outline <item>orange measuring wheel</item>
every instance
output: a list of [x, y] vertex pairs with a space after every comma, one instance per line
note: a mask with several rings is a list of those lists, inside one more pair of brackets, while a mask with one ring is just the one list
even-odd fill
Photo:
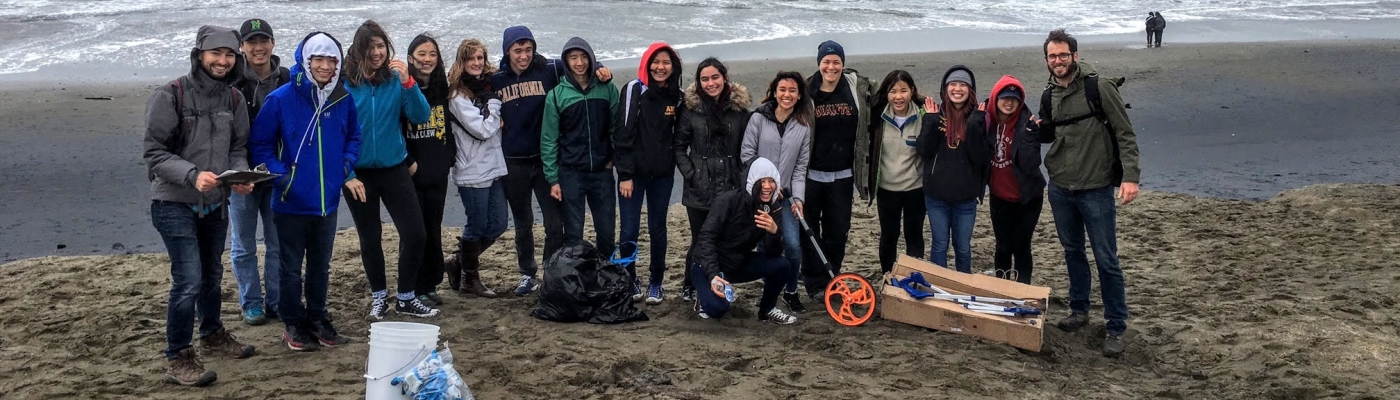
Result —
[[862, 325], [874, 315], [876, 298], [874, 289], [868, 281], [859, 275], [848, 273], [844, 273], [834, 277], [826, 288], [824, 300], [828, 314], [839, 324], [850, 327]]

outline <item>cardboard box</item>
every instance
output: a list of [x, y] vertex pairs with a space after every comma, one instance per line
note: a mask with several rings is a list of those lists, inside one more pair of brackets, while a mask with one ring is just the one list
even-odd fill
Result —
[[[1039, 352], [1042, 346], [1045, 321], [1044, 315], [1032, 318], [1008, 317], [976, 313], [950, 301], [932, 299], [914, 300], [903, 289], [890, 285], [887, 278], [881, 286], [881, 318], [947, 332], [979, 337], [1031, 351]], [[892, 271], [892, 276], [902, 279], [914, 272], [920, 272], [928, 282], [950, 293], [1023, 300], [1034, 300], [1042, 311], [1046, 311], [1050, 291], [1048, 287], [1032, 286], [981, 274], [966, 274], [941, 267], [925, 261], [901, 255]]]

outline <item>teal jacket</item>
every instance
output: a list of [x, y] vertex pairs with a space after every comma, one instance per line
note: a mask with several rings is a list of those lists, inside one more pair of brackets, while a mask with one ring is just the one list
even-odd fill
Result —
[[[407, 150], [402, 131], [402, 120], [406, 118], [410, 123], [421, 124], [428, 122], [430, 115], [430, 106], [416, 83], [405, 87], [396, 73], [390, 73], [389, 79], [376, 85], [366, 83], [354, 87], [346, 82], [345, 87], [354, 101], [360, 127], [361, 137], [359, 156], [354, 168], [385, 168], [401, 164], [407, 158]], [[354, 177], [353, 172], [347, 179]]]

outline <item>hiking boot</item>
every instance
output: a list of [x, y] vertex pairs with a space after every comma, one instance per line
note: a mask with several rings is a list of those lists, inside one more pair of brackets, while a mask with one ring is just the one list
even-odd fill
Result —
[[217, 374], [213, 371], [206, 370], [193, 348], [187, 348], [180, 351], [175, 358], [169, 361], [165, 382], [185, 386], [203, 387], [213, 383], [217, 380]]
[[464, 257], [466, 240], [458, 236], [458, 248], [452, 252], [450, 256], [444, 261], [444, 267], [449, 285], [452, 290], [457, 291], [462, 289], [461, 284], [461, 280], [462, 258]]
[[431, 306], [439, 306], [445, 303], [444, 302], [441, 297], [438, 293], [434, 291], [420, 296], [418, 298], [420, 301]]
[[645, 303], [649, 305], [656, 305], [662, 303], [664, 296], [664, 290], [661, 285], [648, 285], [648, 294], [645, 299]]
[[244, 323], [253, 326], [259, 326], [265, 324], [267, 321], [267, 317], [264, 312], [264, 309], [260, 306], [253, 306], [246, 310], [244, 310], [242, 314]]
[[370, 309], [368, 317], [369, 321], [379, 321], [383, 320], [388, 310], [388, 303], [387, 298], [373, 298], [369, 306]]
[[406, 315], [417, 317], [433, 317], [438, 315], [440, 311], [424, 304], [416, 299], [406, 301], [402, 300], [397, 300], [395, 309], [396, 313]]
[[682, 292], [681, 299], [688, 302], [696, 300], [696, 292], [694, 288], [689, 286], [682, 287]]
[[775, 307], [759, 317], [760, 320], [770, 321], [780, 325], [789, 325], [797, 322], [797, 317], [786, 313], [780, 309]]
[[1076, 331], [1089, 323], [1089, 316], [1085, 313], [1071, 313], [1071, 315], [1062, 319], [1057, 322], [1057, 326], [1062, 330], [1068, 332]]
[[320, 321], [312, 323], [311, 335], [315, 338], [320, 345], [326, 347], [331, 347], [351, 343], [350, 339], [342, 336], [337, 333], [330, 321]]
[[643, 300], [644, 294], [641, 290], [640, 282], [639, 278], [634, 278], [633, 284], [631, 288], [631, 302], [639, 302]]
[[514, 294], [517, 296], [525, 296], [530, 294], [539, 288], [539, 283], [534, 277], [526, 275], [521, 275], [518, 286], [514, 290]]
[[284, 332], [282, 339], [289, 349], [300, 352], [316, 351], [319, 347], [317, 340], [307, 329], [300, 327], [289, 327]]
[[1114, 358], [1121, 356], [1125, 350], [1125, 346], [1122, 338], [1122, 334], [1108, 333], [1103, 344], [1102, 351], [1103, 356]]
[[802, 313], [806, 312], [806, 308], [801, 304], [799, 294], [795, 293], [783, 293], [782, 298], [785, 303], [793, 313]]
[[479, 271], [480, 269], [480, 256], [485, 250], [487, 244], [494, 243], [494, 241], [467, 241], [463, 240], [464, 254], [461, 264], [461, 279], [460, 287], [468, 294], [484, 298], [495, 298], [499, 295], [484, 284], [481, 280]]
[[219, 330], [207, 336], [200, 338], [200, 346], [203, 351], [223, 354], [237, 359], [241, 359], [251, 357], [255, 352], [254, 346], [242, 344], [232, 335], [227, 332], [226, 329], [220, 328]]

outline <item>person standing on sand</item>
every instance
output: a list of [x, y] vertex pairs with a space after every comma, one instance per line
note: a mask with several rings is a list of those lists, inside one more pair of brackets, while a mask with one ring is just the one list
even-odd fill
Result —
[[[544, 176], [540, 151], [542, 123], [546, 96], [560, 83], [559, 78], [567, 74], [562, 60], [549, 60], [536, 52], [536, 42], [530, 30], [524, 26], [512, 26], [504, 31], [502, 44], [504, 53], [500, 62], [499, 71], [491, 77], [491, 83], [502, 103], [502, 145], [508, 173], [503, 183], [515, 230], [515, 247], [520, 278], [513, 294], [524, 297], [540, 287], [536, 276], [539, 264], [535, 260], [534, 227], [534, 208], [531, 203], [532, 194], [538, 203], [545, 230], [543, 259], [547, 259], [562, 246], [564, 239], [560, 202], [551, 196], [550, 187]], [[611, 82], [611, 74], [607, 68], [595, 65], [597, 77], [605, 84]]]
[[414, 125], [430, 122], [430, 107], [405, 62], [393, 58], [393, 46], [384, 30], [371, 19], [357, 29], [342, 72], [342, 79], [356, 106], [361, 133], [360, 156], [346, 184], [344, 195], [358, 234], [362, 261], [372, 293], [368, 320], [381, 321], [389, 308], [380, 214], [381, 200], [392, 218], [399, 237], [398, 278], [394, 311], [400, 314], [417, 317], [434, 317], [440, 312], [417, 299], [418, 275], [423, 272], [423, 250], [428, 239], [412, 178], [419, 166], [409, 160], [403, 129], [403, 118]]
[[[667, 249], [667, 218], [671, 195], [675, 184], [676, 158], [670, 148], [677, 129], [681, 98], [681, 61], [674, 49], [662, 42], [655, 42], [643, 53], [638, 70], [638, 78], [624, 85], [621, 91], [623, 98], [619, 128], [615, 139], [621, 224], [620, 243], [635, 243], [640, 236], [641, 212], [644, 202], [647, 207], [650, 250], [649, 279], [644, 299], [647, 304], [660, 304], [664, 297], [662, 283], [666, 269], [665, 260]], [[633, 301], [643, 300], [639, 279], [635, 268], [629, 268], [633, 282]]]
[[758, 108], [750, 119], [746, 128], [740, 157], [748, 164], [759, 157], [777, 161], [780, 176], [787, 176], [786, 181], [779, 181], [780, 186], [790, 194], [780, 201], [780, 222], [784, 256], [791, 262], [792, 274], [784, 289], [782, 298], [793, 313], [806, 312], [797, 293], [798, 276], [802, 263], [800, 239], [801, 233], [797, 219], [803, 216], [803, 202], [812, 141], [809, 134], [813, 121], [813, 113], [810, 97], [800, 74], [795, 72], [780, 72], [770, 83], [766, 100]]
[[501, 102], [490, 85], [491, 75], [496, 72], [490, 65], [484, 44], [474, 38], [460, 43], [450, 77], [449, 109], [452, 122], [450, 128], [458, 142], [452, 179], [456, 185], [467, 219], [457, 250], [448, 262], [449, 270], [458, 269], [460, 281], [453, 286], [471, 295], [494, 299], [498, 295], [482, 283], [479, 272], [481, 254], [493, 245], [506, 228], [507, 208], [503, 177], [507, 175], [507, 169], [501, 146]]
[[[437, 41], [427, 34], [420, 34], [410, 42], [407, 67], [409, 74], [413, 76], [429, 106], [429, 118], [426, 123], [416, 124], [404, 120], [403, 129], [408, 157], [405, 163], [418, 166], [412, 174], [412, 179], [423, 221], [426, 239], [422, 255], [422, 264], [415, 288], [419, 301], [430, 306], [443, 305], [443, 300], [435, 290], [442, 281], [445, 271], [441, 237], [443, 213], [447, 194], [448, 178], [456, 153], [456, 140], [447, 130], [448, 81]], [[450, 284], [454, 289], [458, 283], [454, 280]]]
[[231, 191], [243, 195], [251, 193], [253, 184], [227, 185], [219, 181], [216, 174], [228, 170], [248, 170], [247, 143], [249, 132], [247, 108], [240, 93], [232, 87], [244, 65], [238, 33], [230, 28], [203, 26], [198, 31], [194, 48], [190, 52], [191, 72], [157, 89], [147, 101], [145, 118], [144, 157], [151, 182], [151, 216], [153, 226], [161, 236], [170, 258], [172, 283], [167, 306], [166, 333], [168, 367], [164, 381], [185, 386], [205, 386], [217, 380], [217, 373], [205, 369], [191, 344], [194, 320], [199, 319], [200, 347], [205, 352], [240, 358], [253, 356], [254, 346], [242, 344], [225, 329], [220, 318], [222, 255], [228, 227], [227, 208], [222, 206]]
[[[871, 82], [854, 70], [845, 68], [845, 55], [843, 47], [835, 41], [825, 41], [818, 46], [818, 71], [807, 79], [807, 92], [811, 94], [814, 107], [814, 119], [812, 129], [812, 152], [823, 156], [812, 159], [809, 167], [803, 207], [811, 229], [820, 239], [820, 250], [838, 273], [842, 269], [851, 224], [854, 196], [857, 191], [863, 200], [869, 198], [868, 168], [870, 153], [868, 131], [871, 113], [869, 105]], [[824, 301], [823, 292], [831, 277], [809, 245], [803, 245], [808, 251], [803, 257], [804, 264], [802, 271], [807, 293], [813, 301]]]
[[992, 87], [993, 103], [986, 113], [986, 138], [993, 146], [989, 183], [990, 193], [989, 207], [995, 241], [994, 269], [997, 277], [1030, 285], [1033, 268], [1032, 253], [1032, 240], [1043, 206], [1046, 181], [1041, 171], [1041, 155], [1038, 135], [1039, 127], [1024, 102], [1025, 90], [1020, 81], [1007, 74]]
[[[1052, 144], [1043, 161], [1050, 178], [1048, 195], [1060, 242], [1064, 250], [1068, 273], [1071, 315], [1056, 324], [1065, 331], [1075, 331], [1089, 323], [1091, 274], [1083, 241], [1087, 232], [1097, 266], [1108, 334], [1102, 348], [1104, 356], [1117, 357], [1125, 351], [1122, 339], [1129, 313], [1126, 301], [1124, 277], [1117, 252], [1115, 198], [1121, 198], [1123, 206], [1137, 198], [1140, 173], [1136, 137], [1115, 84], [1098, 78], [1094, 67], [1079, 58], [1077, 40], [1062, 29], [1050, 32], [1043, 47], [1050, 78], [1046, 88], [1052, 110], [1041, 110], [1040, 142]], [[1100, 113], [1092, 113], [1084, 88], [1091, 77], [1096, 82], [1102, 105]]]
[[[291, 71], [292, 81], [271, 93], [254, 123], [250, 146], [253, 162], [267, 165], [269, 172], [281, 175], [273, 183], [273, 212], [279, 238], [281, 314], [285, 329], [281, 340], [293, 351], [312, 351], [321, 346], [336, 346], [350, 342], [337, 333], [326, 308], [330, 262], [334, 246], [341, 186], [345, 186], [359, 157], [361, 136], [356, 109], [348, 91], [338, 82], [343, 56], [341, 44], [329, 34], [313, 31], [297, 46]], [[305, 280], [301, 273], [305, 261]]]
[[1154, 47], [1154, 42], [1157, 48], [1161, 47], [1162, 34], [1166, 24], [1165, 18], [1157, 11], [1150, 12], [1146, 20], [1147, 42], [1147, 47], [1150, 48]]
[[954, 251], [957, 272], [970, 273], [972, 268], [971, 242], [977, 209], [985, 190], [990, 162], [991, 145], [985, 138], [985, 114], [977, 108], [975, 74], [965, 66], [955, 65], [944, 74], [940, 91], [941, 106], [929, 104], [925, 107], [938, 113], [924, 120], [916, 145], [923, 164], [923, 188], [932, 237], [930, 262], [948, 268], [947, 254], [950, 242]]
[[575, 37], [567, 41], [562, 52], [568, 69], [563, 82], [550, 91], [546, 98], [540, 145], [545, 177], [551, 186], [551, 196], [562, 203], [565, 238], [564, 246], [573, 246], [584, 242], [585, 203], [594, 221], [596, 249], [606, 257], [611, 255], [615, 246], [616, 224], [616, 184], [613, 172], [613, 135], [620, 124], [618, 108], [620, 97], [615, 85], [601, 83], [591, 72], [596, 59], [594, 51], [585, 40]]
[[922, 225], [927, 215], [923, 190], [922, 161], [918, 155], [916, 145], [926, 113], [919, 105], [926, 99], [919, 92], [912, 76], [905, 70], [894, 70], [887, 75], [875, 93], [877, 99], [870, 110], [880, 112], [880, 116], [869, 122], [868, 145], [871, 149], [867, 175], [857, 178], [868, 179], [869, 187], [877, 189], [875, 198], [880, 226], [879, 259], [882, 273], [887, 274], [892, 270], [902, 225], [907, 255], [922, 259], [926, 251]]
[[686, 269], [682, 287], [682, 300], [688, 302], [695, 300], [695, 288], [689, 279], [694, 251], [693, 244], [711, 210], [710, 205], [715, 196], [726, 191], [741, 188], [745, 168], [739, 158], [746, 125], [750, 118], [750, 96], [746, 87], [729, 81], [727, 67], [715, 57], [704, 59], [697, 67], [695, 80], [684, 89], [684, 108], [680, 114], [677, 132], [673, 139], [672, 146], [678, 170], [684, 179], [682, 203], [686, 208], [692, 244], [686, 256]]
[[[268, 318], [276, 319], [279, 302], [279, 245], [273, 220], [271, 183], [265, 182], [255, 185], [252, 193], [245, 195], [235, 193], [229, 197], [229, 219], [231, 235], [230, 262], [238, 287], [243, 320], [247, 325], [263, 325]], [[272, 27], [265, 20], [252, 19], [244, 21], [239, 32], [242, 41], [241, 50], [245, 57], [246, 67], [240, 71], [241, 77], [235, 84], [246, 102], [250, 125], [260, 110], [265, 98], [273, 91], [290, 80], [289, 70], [281, 65], [280, 58], [273, 54], [275, 43]], [[260, 278], [257, 256], [257, 226], [261, 219], [265, 246], [264, 270]]]

